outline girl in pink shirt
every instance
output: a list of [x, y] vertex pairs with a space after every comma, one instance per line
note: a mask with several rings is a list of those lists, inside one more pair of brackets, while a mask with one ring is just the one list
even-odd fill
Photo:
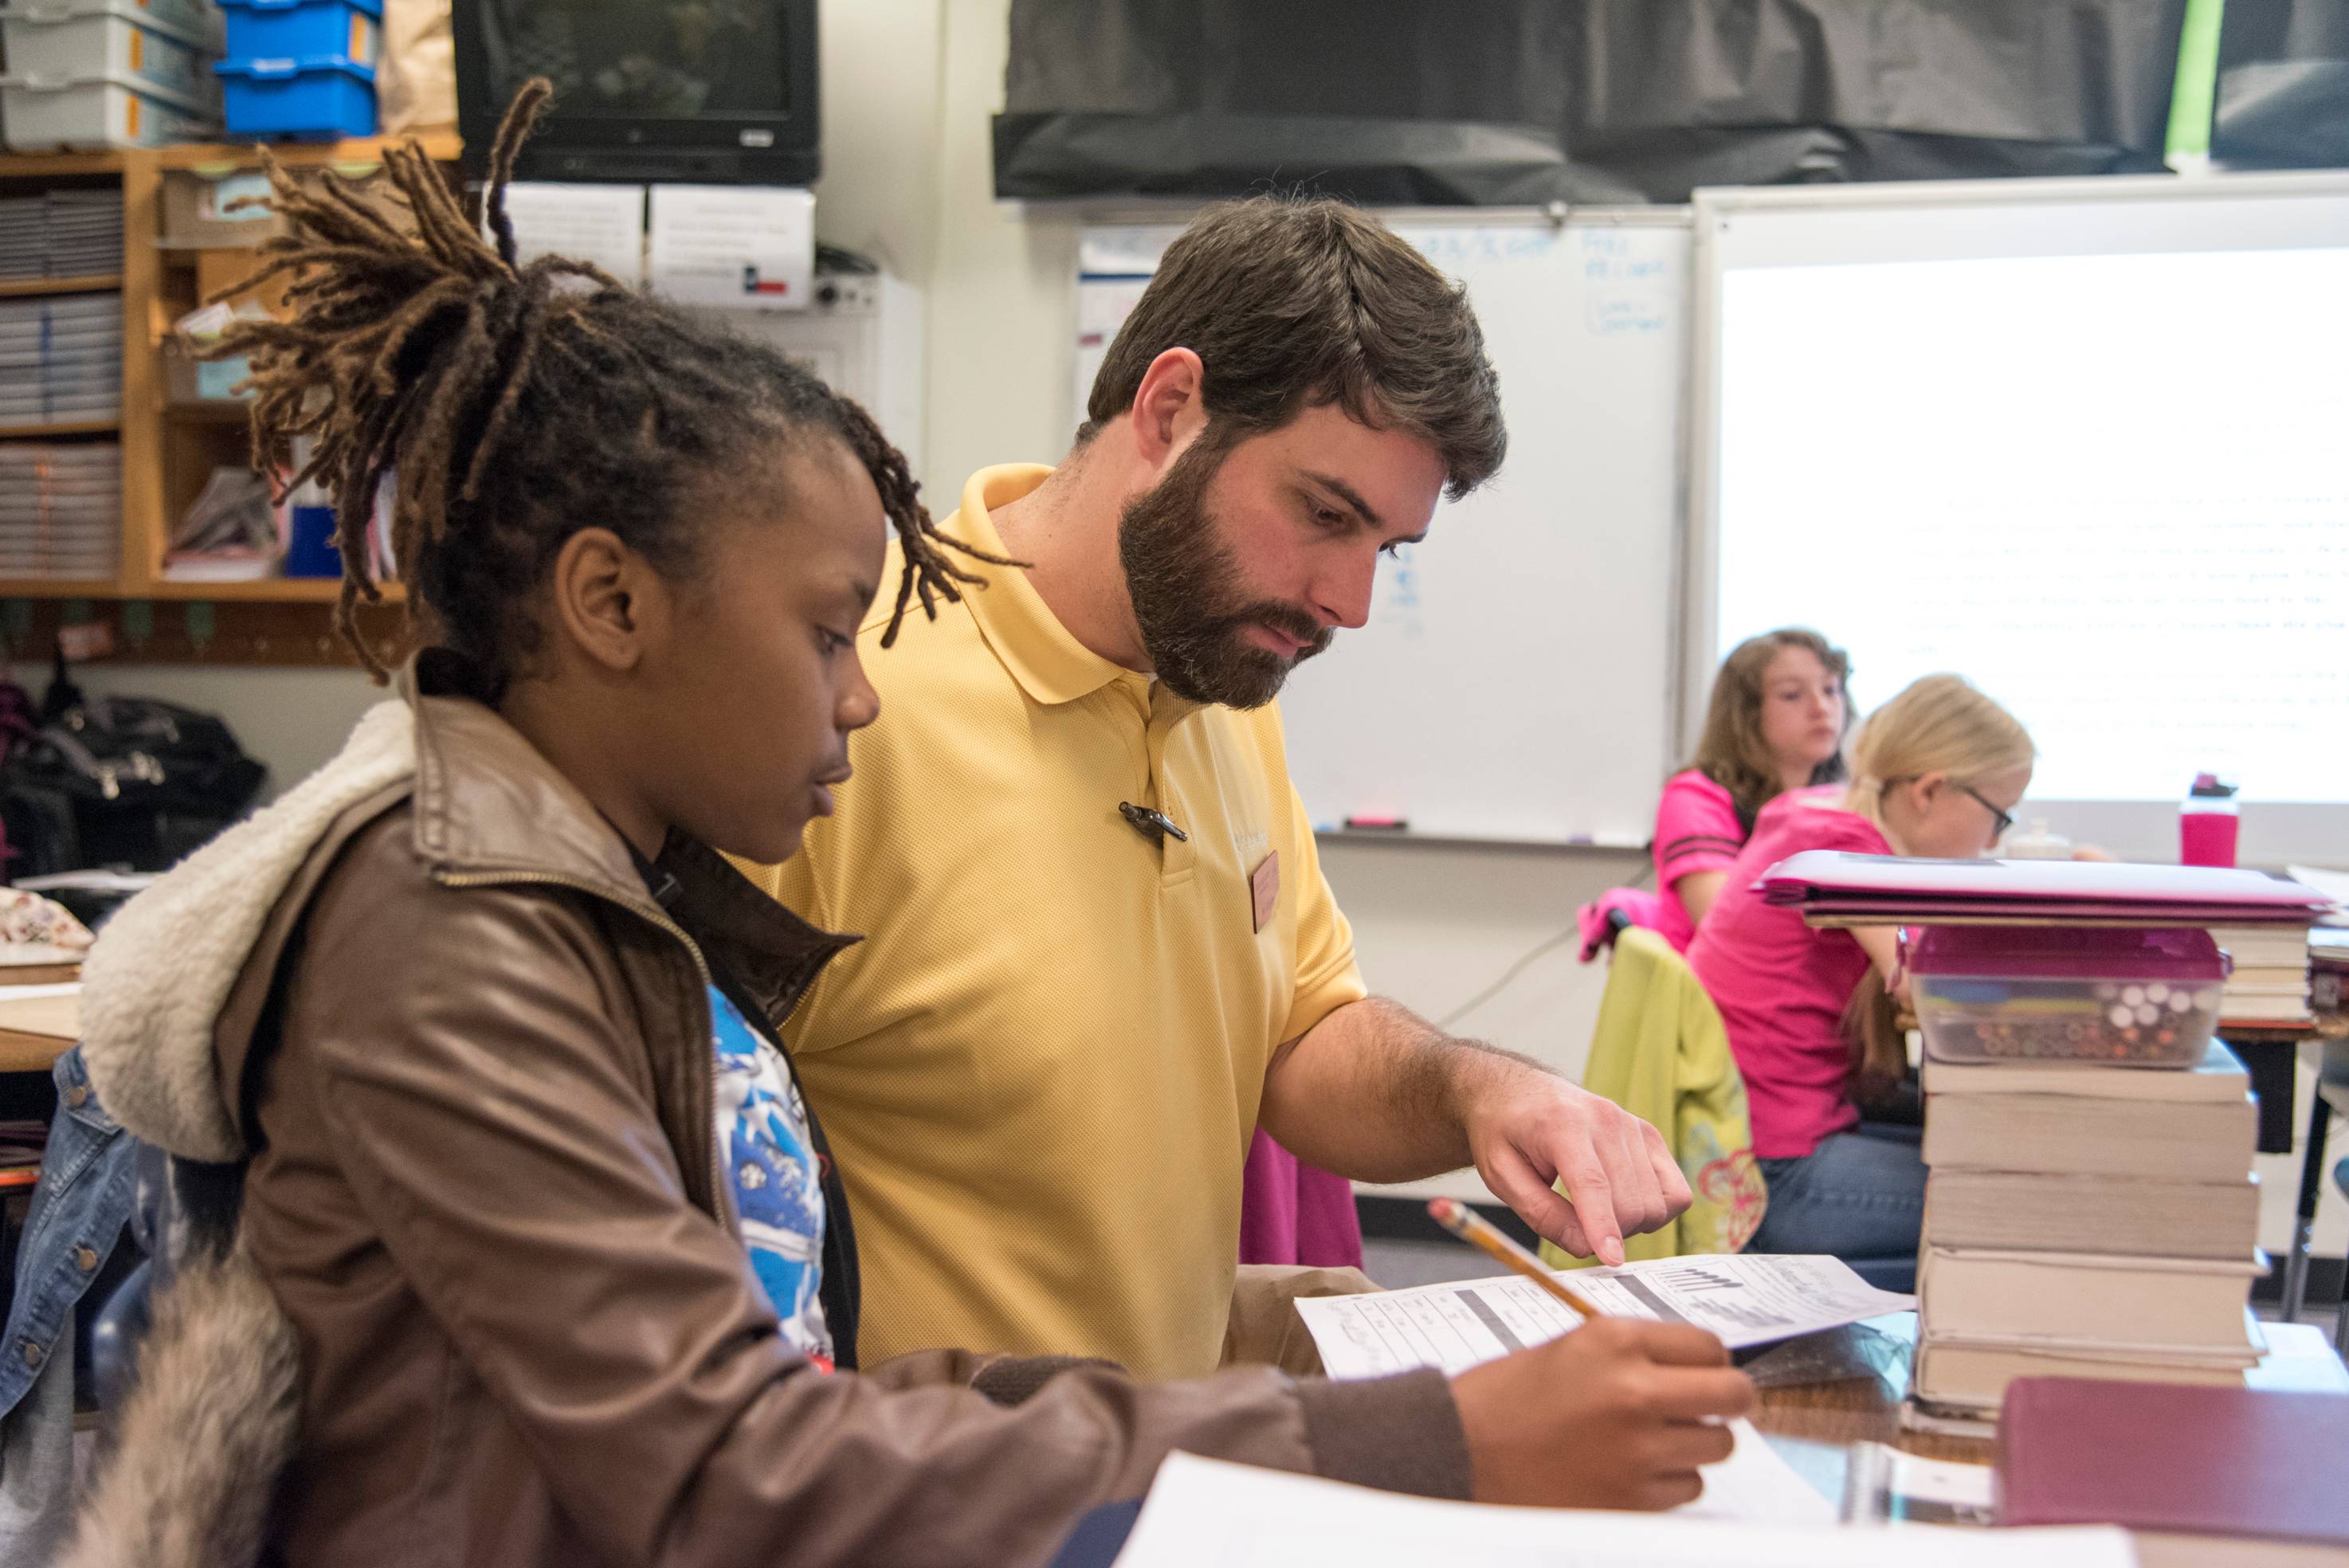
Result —
[[1997, 843], [2031, 780], [2034, 753], [2027, 734], [2011, 716], [1955, 675], [1921, 678], [1870, 717], [1855, 744], [1852, 781], [1839, 798], [1821, 790], [1785, 794], [1764, 808], [1687, 954], [1691, 965], [1719, 1008], [1747, 1091], [1756, 1155], [1768, 1187], [1768, 1210], [1751, 1243], [1757, 1252], [1836, 1253], [1887, 1288], [1909, 1289], [1922, 1212], [1924, 1172], [1911, 1128], [1865, 1129], [1851, 1090], [1856, 1078], [1898, 1076], [1906, 1061], [1879, 1059], [1902, 1048], [1896, 1036], [1864, 1029], [1856, 999], [1873, 968], [1888, 990], [1902, 989], [1892, 929], [1812, 930], [1795, 909], [1764, 904], [1753, 886], [1771, 866], [1806, 849], [1932, 858], [1976, 857]]
[[1747, 639], [1728, 656], [1716, 678], [1702, 738], [1690, 767], [1668, 779], [1659, 809], [1651, 847], [1660, 899], [1652, 924], [1684, 954], [1766, 804], [1787, 790], [1841, 782], [1846, 776], [1841, 749], [1849, 723], [1846, 686], [1849, 667], [1845, 653], [1811, 630], [1783, 629]]

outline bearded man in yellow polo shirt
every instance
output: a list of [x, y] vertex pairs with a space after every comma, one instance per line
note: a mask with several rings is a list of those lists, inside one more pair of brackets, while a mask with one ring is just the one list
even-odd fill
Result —
[[1497, 469], [1506, 442], [1495, 377], [1468, 301], [1374, 218], [1335, 202], [1262, 199], [1210, 211], [1174, 245], [1103, 362], [1075, 449], [1061, 465], [991, 468], [970, 479], [946, 531], [1009, 565], [879, 653], [887, 604], [863, 629], [860, 650], [886, 716], [852, 746], [854, 774], [792, 862], [762, 875], [769, 891], [820, 926], [869, 934], [830, 965], [784, 1030], [805, 1089], [821, 1112], [852, 1203], [863, 1277], [862, 1359], [932, 1347], [1106, 1356], [1151, 1378], [1197, 1376], [1217, 1365], [1235, 1276], [1244, 1159], [1258, 1126], [1304, 1161], [1355, 1180], [1402, 1181], [1469, 1164], [1543, 1236], [1619, 1262], [1622, 1235], [1655, 1227], [1688, 1205], [1688, 1190], [1656, 1130], [1526, 1060], [1447, 1036], [1392, 1002], [1368, 997], [1287, 769], [1276, 696], [1290, 668], [1366, 619], [1381, 552], [1424, 536], [1440, 493], [1464, 494]]

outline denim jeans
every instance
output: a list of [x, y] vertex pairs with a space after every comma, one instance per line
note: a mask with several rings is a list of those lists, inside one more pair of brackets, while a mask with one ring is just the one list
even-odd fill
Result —
[[0, 1343], [0, 1563], [44, 1562], [72, 1517], [71, 1447], [73, 1435], [75, 1317], [86, 1291], [98, 1280], [135, 1204], [137, 1145], [98, 1101], [77, 1049], [59, 1057], [53, 1072], [59, 1101], [16, 1262], [15, 1297]]
[[1853, 1264], [1870, 1283], [1889, 1290], [1912, 1291], [1923, 1211], [1926, 1170], [1920, 1159], [1917, 1128], [1871, 1128], [1864, 1124], [1859, 1130], [1829, 1135], [1808, 1156], [1759, 1161], [1768, 1193], [1765, 1215], [1747, 1248], [1754, 1253], [1829, 1253]]

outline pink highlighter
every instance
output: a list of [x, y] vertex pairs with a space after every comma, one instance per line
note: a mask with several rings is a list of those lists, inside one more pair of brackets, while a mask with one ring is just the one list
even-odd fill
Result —
[[2180, 810], [2180, 863], [2191, 866], [2234, 867], [2237, 862], [2240, 821], [2235, 796], [2238, 787], [2213, 773], [2199, 774]]

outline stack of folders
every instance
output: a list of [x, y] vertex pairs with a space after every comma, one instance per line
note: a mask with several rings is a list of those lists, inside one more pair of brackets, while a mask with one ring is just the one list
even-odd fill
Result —
[[1959, 1416], [1995, 1413], [2011, 1379], [2038, 1376], [2238, 1385], [2264, 1351], [2247, 1314], [2249, 1292], [2266, 1266], [2257, 1251], [2256, 1109], [2243, 1067], [2222, 1044], [2211, 1040], [2197, 1067], [2184, 1070], [2086, 1063], [1925, 1061], [1925, 1160], [1930, 1168], [1920, 1278], [1920, 1343], [1915, 1367], [1915, 1395], [1926, 1407]]
[[119, 291], [0, 300], [0, 428], [113, 422], [119, 414], [123, 348], [123, 305]]
[[119, 273], [123, 259], [123, 202], [119, 191], [111, 186], [99, 190], [56, 190], [35, 195], [0, 199], [0, 280], [23, 281]]
[[2233, 962], [2225, 987], [2222, 1016], [2226, 1022], [2288, 1027], [2311, 1022], [2311, 933], [2298, 929], [2259, 926], [2212, 927], [2210, 936]]

